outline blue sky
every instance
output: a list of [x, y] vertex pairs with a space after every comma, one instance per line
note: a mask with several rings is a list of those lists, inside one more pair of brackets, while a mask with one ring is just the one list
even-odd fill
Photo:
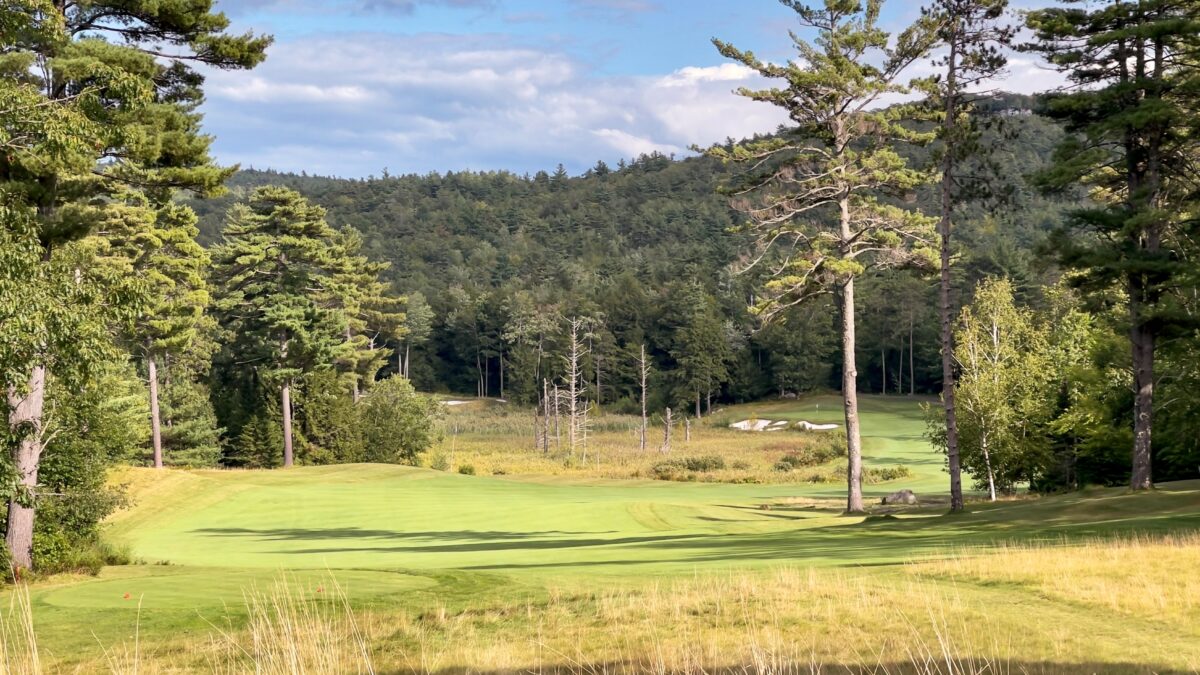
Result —
[[[277, 37], [265, 63], [254, 71], [210, 73], [205, 129], [216, 137], [214, 153], [221, 163], [353, 177], [391, 173], [505, 169], [523, 173], [563, 165], [578, 174], [601, 159], [611, 163], [648, 151], [684, 154], [689, 146], [771, 130], [784, 119], [771, 106], [744, 101], [730, 92], [739, 85], [756, 83], [748, 71], [722, 59], [709, 42], [715, 36], [753, 50], [761, 57], [782, 62], [792, 55], [787, 31], [795, 25], [793, 11], [772, 0], [226, 0], [217, 5], [233, 19], [235, 29], [269, 33]], [[1034, 90], [1051, 77], [1020, 58], [1014, 65], [1013, 89]], [[914, 19], [919, 3], [893, 0], [885, 5], [884, 23], [899, 28]]]

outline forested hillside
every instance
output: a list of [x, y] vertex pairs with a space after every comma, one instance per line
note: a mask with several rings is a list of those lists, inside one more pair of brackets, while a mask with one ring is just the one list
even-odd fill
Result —
[[[559, 318], [578, 316], [593, 320], [587, 369], [593, 399], [607, 407], [630, 408], [636, 398], [636, 357], [644, 341], [654, 361], [653, 406], [695, 406], [698, 391], [703, 401], [745, 401], [776, 394], [836, 386], [840, 366], [834, 310], [827, 301], [797, 308], [782, 323], [762, 328], [748, 310], [758, 279], [737, 273], [749, 247], [747, 237], [730, 231], [741, 219], [717, 188], [729, 179], [729, 168], [711, 157], [671, 158], [652, 154], [612, 168], [601, 162], [582, 176], [570, 177], [562, 170], [520, 176], [502, 172], [380, 176], [358, 181], [245, 169], [232, 177], [227, 197], [193, 203], [201, 218], [201, 239], [209, 245], [219, 241], [225, 210], [255, 187], [272, 184], [292, 187], [328, 210], [332, 225], [353, 227], [364, 235], [363, 252], [392, 265], [383, 273], [400, 294], [420, 294], [432, 308], [432, 333], [411, 345], [411, 379], [421, 389], [508, 397], [525, 403], [535, 399], [534, 352], [557, 353]], [[963, 211], [957, 284], [966, 290], [989, 274], [1014, 278], [1028, 301], [1039, 301], [1040, 287], [1055, 273], [1037, 262], [1035, 248], [1062, 217], [1063, 202], [1039, 197], [1024, 178], [1044, 164], [1061, 133], [1053, 122], [1031, 113], [1028, 97], [1008, 96], [994, 103], [1000, 122], [989, 134], [997, 149], [990, 158], [1005, 182], [988, 186], [1004, 199], [977, 200]], [[940, 383], [933, 276], [919, 271], [895, 271], [868, 281], [861, 295], [860, 362], [865, 390], [931, 393]], [[927, 163], [931, 148], [905, 149], [914, 164]], [[933, 186], [915, 197], [915, 206], [933, 209]], [[546, 358], [553, 370], [560, 360]]]

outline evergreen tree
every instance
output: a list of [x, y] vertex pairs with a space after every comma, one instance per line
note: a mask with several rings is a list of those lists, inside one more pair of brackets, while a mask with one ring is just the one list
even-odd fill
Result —
[[[159, 367], [164, 357], [188, 352], [209, 320], [206, 314], [209, 302], [206, 274], [210, 261], [209, 255], [197, 242], [196, 216], [190, 208], [169, 202], [155, 209], [138, 192], [125, 195], [123, 208], [111, 207], [101, 228], [113, 252], [131, 259], [133, 271], [148, 287], [150, 302], [134, 320], [129, 341], [146, 365], [151, 423], [151, 443], [154, 468], [162, 468], [164, 464], [159, 390], [160, 386]], [[178, 409], [175, 420], [185, 422], [177, 416], [184, 410]]]
[[770, 63], [720, 40], [713, 40], [720, 53], [783, 85], [763, 90], [740, 89], [739, 95], [783, 108], [796, 125], [772, 137], [712, 151], [713, 156], [749, 167], [726, 188], [735, 206], [750, 218], [747, 227], [760, 247], [756, 261], [776, 265], [757, 310], [766, 321], [788, 308], [829, 292], [837, 292], [842, 319], [843, 394], [848, 446], [848, 512], [863, 511], [861, 441], [858, 414], [855, 321], [855, 280], [870, 268], [930, 262], [930, 220], [918, 212], [883, 201], [885, 194], [904, 195], [929, 179], [911, 167], [896, 149], [896, 143], [928, 141], [929, 137], [902, 123], [904, 107], [878, 108], [881, 96], [908, 91], [900, 78], [906, 67], [929, 51], [931, 36], [922, 24], [900, 34], [894, 42], [878, 24], [882, 0], [827, 0], [815, 7], [793, 0], [780, 0], [795, 11], [801, 27], [817, 32], [812, 43], [792, 34], [799, 57], [785, 64]]
[[1037, 37], [1032, 46], [1079, 87], [1046, 97], [1047, 113], [1065, 122], [1070, 135], [1057, 148], [1054, 164], [1039, 175], [1042, 186], [1055, 191], [1082, 185], [1096, 201], [1095, 205], [1075, 211], [1054, 243], [1063, 264], [1088, 272], [1081, 284], [1094, 290], [1118, 286], [1126, 293], [1135, 397], [1131, 484], [1134, 490], [1152, 489], [1152, 438], [1156, 350], [1163, 335], [1182, 319], [1172, 306], [1171, 293], [1188, 272], [1177, 247], [1194, 223], [1188, 203], [1197, 190], [1191, 166], [1198, 151], [1196, 129], [1200, 114], [1200, 3], [1188, 0], [1121, 0], [1093, 6], [1078, 0], [1069, 0], [1066, 6], [1031, 11], [1026, 21]]
[[402, 332], [403, 338], [403, 351], [397, 359], [401, 358], [399, 373], [404, 377], [411, 380], [411, 351], [414, 346], [419, 347], [429, 340], [432, 332], [434, 314], [423, 294], [418, 291], [407, 295], [404, 314], [405, 318]]
[[[343, 314], [324, 301], [332, 290], [331, 280], [346, 264], [334, 230], [326, 223], [324, 210], [310, 204], [296, 192], [285, 188], [266, 187], [254, 191], [244, 203], [236, 204], [230, 211], [224, 242], [213, 251], [214, 277], [221, 292], [215, 305], [221, 325], [232, 336], [227, 348], [229, 361], [237, 367], [253, 367], [263, 382], [278, 387], [283, 439], [283, 467], [293, 465], [292, 386], [307, 373], [332, 366], [335, 348], [344, 340], [346, 322]], [[262, 443], [261, 432], [254, 443]]]

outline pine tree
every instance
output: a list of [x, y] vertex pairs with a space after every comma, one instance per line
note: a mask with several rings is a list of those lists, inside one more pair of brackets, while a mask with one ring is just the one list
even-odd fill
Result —
[[956, 208], [961, 203], [964, 187], [960, 164], [983, 151], [979, 143], [980, 130], [974, 104], [982, 97], [977, 91], [981, 83], [1002, 74], [1007, 62], [1001, 47], [1011, 44], [1014, 30], [1001, 22], [1008, 4], [1007, 0], [935, 0], [932, 6], [925, 10], [926, 17], [932, 23], [938, 46], [946, 51], [933, 63], [941, 72], [927, 83], [930, 108], [934, 109], [939, 120], [938, 136], [943, 145], [940, 151], [941, 186], [938, 231], [940, 243], [939, 305], [941, 333], [943, 407], [945, 416], [945, 439], [950, 477], [951, 512], [964, 509], [955, 402], [955, 381], [951, 294], [952, 222]]
[[209, 303], [206, 274], [210, 261], [209, 255], [197, 242], [196, 215], [190, 208], [169, 202], [155, 209], [140, 193], [127, 193], [120, 208], [111, 207], [101, 228], [113, 253], [127, 257], [131, 262], [134, 274], [147, 284], [151, 301], [135, 319], [128, 340], [146, 365], [151, 419], [151, 442], [154, 468], [163, 468], [162, 419], [159, 394], [160, 384], [159, 367], [165, 357], [188, 353], [209, 319], [206, 314]]
[[346, 323], [344, 342], [338, 349], [338, 366], [348, 376], [353, 400], [357, 402], [363, 391], [373, 383], [378, 372], [388, 360], [384, 347], [387, 341], [401, 338], [405, 325], [405, 315], [399, 309], [403, 300], [389, 295], [388, 286], [381, 278], [381, 274], [389, 267], [389, 263], [373, 262], [361, 253], [363, 236], [351, 228], [344, 228], [336, 233], [334, 244], [337, 248], [336, 257], [341, 262], [326, 283], [326, 292], [322, 300], [326, 306], [337, 310], [344, 316]]
[[1134, 393], [1134, 435], [1132, 453], [1131, 487], [1136, 490], [1152, 489], [1152, 435], [1156, 349], [1164, 332], [1182, 319], [1171, 306], [1171, 292], [1188, 271], [1177, 247], [1194, 223], [1188, 203], [1197, 190], [1192, 168], [1198, 150], [1196, 128], [1200, 115], [1200, 2], [1173, 0], [1116, 1], [1093, 6], [1074, 0], [1065, 4], [1082, 6], [1041, 9], [1029, 13], [1027, 23], [1037, 36], [1032, 46], [1078, 86], [1072, 90], [1047, 97], [1046, 112], [1065, 122], [1070, 133], [1057, 149], [1053, 165], [1039, 176], [1042, 186], [1054, 191], [1082, 185], [1097, 203], [1072, 213], [1069, 230], [1061, 230], [1053, 242], [1063, 264], [1086, 271], [1082, 284], [1092, 289], [1121, 288], [1127, 296]]
[[403, 329], [403, 348], [400, 374], [404, 377], [411, 380], [411, 351], [414, 346], [419, 346], [428, 341], [432, 333], [434, 313], [422, 293], [418, 291], [407, 294], [405, 308], [405, 319]]
[[296, 192], [282, 187], [266, 187], [255, 190], [246, 201], [231, 208], [223, 243], [213, 251], [213, 276], [221, 291], [215, 306], [222, 326], [233, 338], [227, 348], [235, 365], [255, 368], [263, 381], [278, 387], [283, 439], [283, 466], [293, 465], [292, 386], [306, 373], [332, 366], [336, 349], [344, 340], [346, 321], [341, 311], [329, 307], [328, 298], [334, 276], [347, 266], [334, 230], [326, 223], [324, 210], [309, 203]]
[[834, 291], [839, 298], [842, 321], [843, 400], [848, 442], [848, 512], [863, 511], [861, 441], [858, 415], [855, 322], [855, 280], [870, 268], [931, 263], [931, 220], [921, 214], [883, 201], [885, 195], [903, 196], [929, 178], [909, 165], [894, 149], [897, 142], [926, 142], [931, 135], [915, 132], [901, 121], [908, 111], [903, 107], [880, 107], [882, 97], [907, 91], [900, 77], [909, 64], [927, 53], [932, 37], [922, 24], [901, 33], [894, 41], [877, 25], [883, 0], [827, 0], [815, 7], [796, 0], [780, 0], [796, 12], [801, 28], [817, 32], [812, 42], [792, 34], [799, 57], [785, 64], [770, 63], [720, 40], [713, 40], [721, 54], [750, 68], [766, 78], [783, 82], [779, 87], [759, 90], [740, 89], [737, 94], [783, 108], [795, 125], [776, 136], [712, 150], [711, 155], [748, 167], [727, 189], [735, 207], [747, 214], [751, 231], [760, 249], [752, 268], [765, 261], [775, 267], [756, 312], [768, 322], [788, 308]]

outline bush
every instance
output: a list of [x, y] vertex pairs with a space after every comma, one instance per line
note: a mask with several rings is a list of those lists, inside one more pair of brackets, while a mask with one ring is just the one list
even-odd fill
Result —
[[365, 443], [365, 459], [369, 462], [415, 464], [418, 455], [428, 449], [436, 440], [435, 423], [441, 412], [441, 407], [436, 401], [417, 393], [407, 379], [400, 377], [392, 377], [376, 384], [359, 405], [359, 417]]
[[704, 455], [700, 456], [686, 457], [660, 462], [652, 467], [652, 473], [656, 479], [677, 481], [684, 480], [691, 481], [696, 480], [695, 473], [705, 473], [726, 468], [724, 459], [716, 455]]
[[786, 461], [782, 460], [775, 463], [772, 468], [773, 471], [783, 473], [791, 472], [795, 467], [794, 465]]
[[730, 465], [732, 469], [739, 470], [750, 470], [752, 467], [751, 463], [745, 460], [736, 460]]
[[444, 453], [436, 453], [431, 459], [429, 468], [440, 471], [447, 471], [450, 467], [449, 457]]
[[898, 465], [893, 467], [877, 468], [870, 468], [866, 470], [865, 481], [869, 483], [882, 482], [907, 478], [912, 476], [912, 472], [909, 467], [902, 465]]
[[458, 473], [462, 475], [470, 475], [472, 476], [476, 474], [476, 471], [474, 466], [470, 464], [463, 464], [458, 467]]

